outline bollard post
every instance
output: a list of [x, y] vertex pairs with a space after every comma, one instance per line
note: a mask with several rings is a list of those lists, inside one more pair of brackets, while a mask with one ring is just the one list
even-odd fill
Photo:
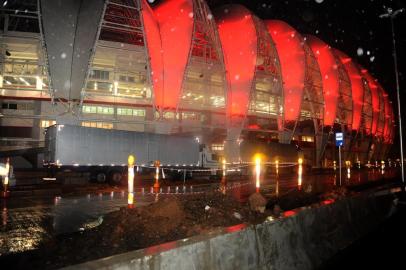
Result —
[[159, 172], [160, 162], [161, 161], [157, 160], [154, 162], [155, 170], [155, 182], [153, 186], [155, 194], [156, 193], [158, 193], [160, 188], [159, 179]]
[[134, 202], [134, 168], [135, 158], [133, 155], [129, 155], [128, 158], [128, 206], [129, 208], [133, 208]]

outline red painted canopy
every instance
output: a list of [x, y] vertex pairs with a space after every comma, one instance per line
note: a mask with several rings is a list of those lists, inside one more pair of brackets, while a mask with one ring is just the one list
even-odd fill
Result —
[[324, 123], [325, 126], [333, 126], [336, 116], [338, 96], [339, 96], [339, 75], [335, 58], [331, 51], [331, 47], [319, 39], [313, 36], [307, 36], [306, 40], [315, 56], [319, 65], [323, 83], [323, 92], [325, 104], [325, 108]]
[[227, 79], [229, 86], [229, 90], [227, 94], [227, 113], [231, 116], [245, 116], [248, 110], [250, 94], [253, 84], [254, 77], [257, 58], [257, 35], [252, 13], [244, 7], [240, 5], [229, 5], [219, 9], [215, 15], [224, 55], [224, 60], [227, 73]]
[[361, 120], [362, 111], [364, 94], [364, 88], [362, 78], [360, 71], [355, 63], [349, 57], [339, 50], [335, 50], [335, 52], [339, 58], [345, 69], [350, 79], [352, 92], [353, 106], [353, 113], [352, 130], [358, 130], [360, 126]]
[[370, 75], [366, 69], [362, 69], [361, 71], [364, 77], [367, 80], [371, 93], [372, 98], [373, 116], [372, 128], [371, 132], [372, 134], [376, 134], [379, 120], [379, 115], [380, 111], [379, 104], [379, 99], [378, 86], [374, 78]]
[[141, 9], [143, 18], [144, 28], [146, 43], [150, 60], [149, 62], [151, 71], [151, 76], [152, 84], [154, 92], [155, 102], [158, 106], [165, 106], [164, 101], [164, 84], [163, 62], [161, 40], [158, 23], [150, 7], [146, 2], [146, 0], [141, 0]]
[[165, 1], [154, 7], [153, 17], [144, 0], [143, 2], [143, 13], [146, 32], [147, 45], [151, 59], [151, 65], [154, 91], [155, 105], [160, 108], [176, 109], [182, 89], [182, 85], [185, 71], [188, 61], [194, 27], [193, 4], [193, 0], [172, 0], [170, 1]]
[[276, 46], [281, 65], [284, 95], [284, 117], [286, 121], [295, 121], [298, 119], [301, 108], [303, 94], [305, 75], [305, 56], [303, 46], [303, 39], [297, 31], [285, 22], [277, 20], [267, 20], [265, 24]]

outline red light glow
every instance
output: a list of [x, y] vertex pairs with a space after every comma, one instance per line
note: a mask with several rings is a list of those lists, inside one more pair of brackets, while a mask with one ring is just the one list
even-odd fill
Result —
[[231, 233], [243, 230], [245, 227], [246, 229], [246, 225], [244, 224], [239, 224], [231, 226], [225, 228], [225, 231]]

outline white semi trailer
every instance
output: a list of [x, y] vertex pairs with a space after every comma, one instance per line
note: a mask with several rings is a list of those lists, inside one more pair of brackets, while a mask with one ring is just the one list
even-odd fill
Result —
[[140, 132], [103, 129], [69, 125], [53, 125], [46, 130], [45, 143], [44, 166], [59, 169], [68, 168], [72, 170], [91, 172], [91, 178], [99, 182], [120, 183], [127, 170], [127, 157], [133, 154], [136, 158], [136, 164], [143, 168], [153, 167], [154, 161], [159, 160], [162, 168], [167, 168], [167, 176], [175, 175], [179, 172], [206, 169], [214, 173], [219, 166], [218, 158], [210, 152], [193, 137], [188, 136], [170, 135]]

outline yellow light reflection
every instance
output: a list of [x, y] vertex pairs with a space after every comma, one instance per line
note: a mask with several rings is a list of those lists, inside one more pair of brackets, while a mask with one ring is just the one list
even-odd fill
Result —
[[223, 177], [227, 176], [226, 175], [226, 160], [227, 159], [223, 158], [222, 163]]
[[299, 157], [298, 164], [298, 189], [300, 190], [302, 185], [302, 181], [303, 167], [303, 160], [300, 158]]
[[260, 184], [261, 165], [261, 158], [258, 154], [255, 158], [255, 166], [256, 182], [256, 188], [257, 192], [259, 192]]
[[128, 204], [129, 206], [133, 205], [134, 201], [134, 189], [133, 191], [134, 185], [134, 168], [135, 158], [133, 155], [129, 155], [128, 160]]

